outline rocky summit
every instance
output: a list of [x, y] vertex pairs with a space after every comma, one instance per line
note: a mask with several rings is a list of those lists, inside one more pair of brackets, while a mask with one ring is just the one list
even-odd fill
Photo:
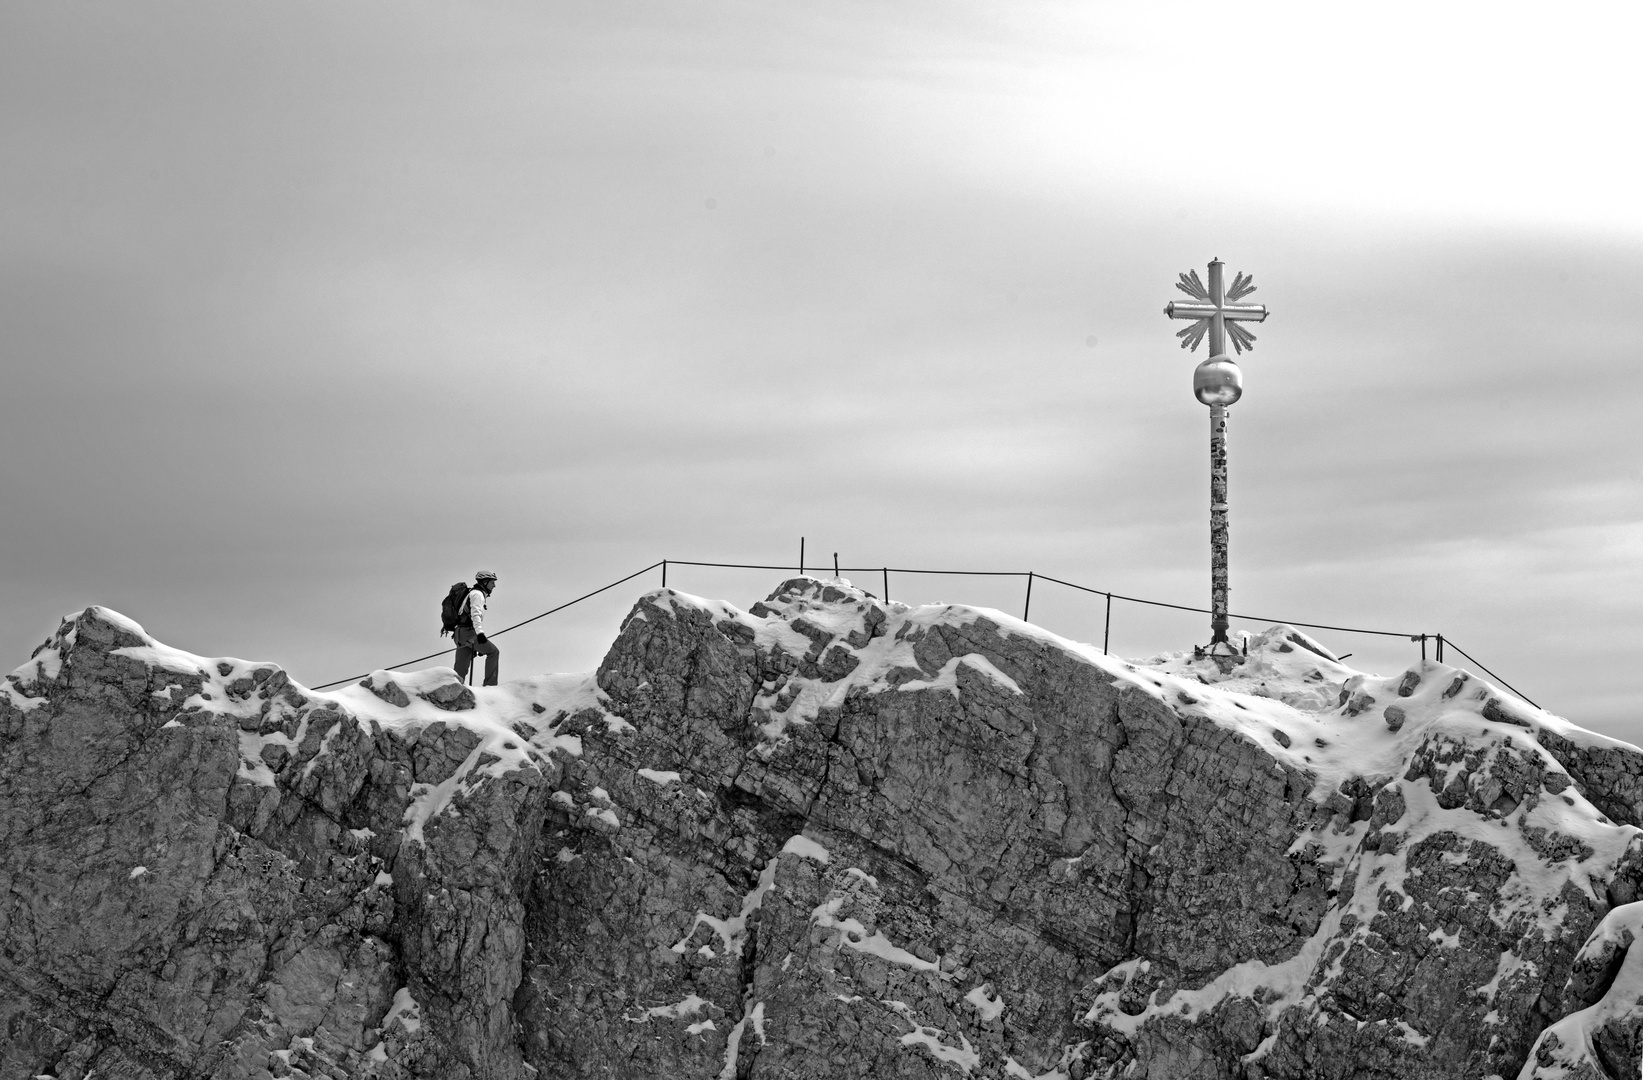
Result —
[[1181, 655], [1126, 662], [991, 610], [887, 603], [842, 582], [799, 577], [747, 611], [663, 589], [640, 597], [598, 671], [469, 689], [448, 669], [374, 675], [335, 694], [304, 690], [275, 666], [173, 651], [102, 607], [75, 614], [0, 688], [0, 1080], [202, 1080], [206, 1078], [866, 1078], [1506, 1078], [1589, 1080], [1638, 1076], [1643, 1055], [1643, 871], [1643, 752], [1538, 710], [1466, 670], [1425, 662], [1385, 678], [1351, 671], [1314, 639], [1282, 625], [1249, 640], [1248, 657], [1223, 667]]

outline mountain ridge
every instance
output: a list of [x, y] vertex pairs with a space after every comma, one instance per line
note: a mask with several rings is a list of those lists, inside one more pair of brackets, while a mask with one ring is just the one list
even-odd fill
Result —
[[0, 1000], [0, 1077], [553, 1076], [943, 1076], [1010, 1077], [1617, 1076], [1638, 1069], [1637, 899], [1643, 875], [1643, 752], [1545, 713], [1464, 670], [1426, 661], [1387, 679], [1353, 671], [1299, 630], [1274, 626], [1229, 670], [1180, 655], [1129, 663], [984, 608], [887, 604], [842, 582], [797, 577], [748, 610], [663, 589], [641, 596], [597, 672], [468, 689], [447, 669], [373, 675], [332, 695], [306, 691], [273, 665], [201, 658], [159, 645], [123, 616], [93, 607], [70, 618], [0, 692]]

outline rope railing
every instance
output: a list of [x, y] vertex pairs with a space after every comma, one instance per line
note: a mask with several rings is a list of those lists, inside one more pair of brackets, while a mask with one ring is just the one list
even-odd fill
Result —
[[1440, 641], [1453, 648], [1492, 679], [1534, 707], [1539, 708], [1538, 704], [1516, 689], [1450, 640], [1440, 636]]
[[[489, 637], [497, 636], [560, 611], [606, 591], [655, 569], [663, 563], [654, 563], [649, 566], [567, 602], [498, 631]], [[393, 670], [456, 652], [454, 647], [389, 666], [381, 670]], [[317, 691], [323, 691], [329, 688], [358, 681], [369, 676], [369, 672], [361, 675], [334, 681], [312, 688]]]
[[[1113, 600], [1200, 614], [1211, 614], [1210, 609], [1143, 598], [1099, 589], [1033, 571], [989, 571], [932, 569], [882, 566], [874, 567], [841, 567], [835, 553], [833, 561], [834, 577], [844, 574], [881, 574], [884, 600], [889, 601], [890, 574], [1027, 578], [1022, 619], [1028, 621], [1034, 578], [1093, 595], [1106, 598], [1103, 632], [1103, 653], [1109, 653]], [[668, 566], [677, 566], [807, 573], [801, 544], [800, 566], [662, 559], [596, 589], [488, 635], [494, 638], [566, 609], [659, 568], [662, 587], [667, 587]], [[1420, 644], [1422, 661], [1426, 658], [1426, 642], [1436, 642], [1436, 660], [1442, 663], [1445, 644], [1453, 648], [1496, 682], [1538, 709], [1537, 704], [1441, 634], [1399, 632], [1229, 613], [1228, 618], [1251, 622], [1286, 625], [1337, 632], [1406, 639]], [[454, 647], [392, 665], [381, 670], [394, 670], [454, 653]], [[312, 688], [322, 691], [366, 678], [370, 673], [337, 680]]]

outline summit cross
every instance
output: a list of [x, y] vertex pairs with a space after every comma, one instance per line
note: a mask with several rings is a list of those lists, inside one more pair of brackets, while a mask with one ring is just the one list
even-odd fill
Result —
[[1182, 347], [1194, 351], [1207, 333], [1210, 339], [1210, 358], [1222, 356], [1226, 353], [1226, 337], [1230, 335], [1235, 350], [1240, 354], [1247, 348], [1253, 349], [1254, 335], [1236, 323], [1243, 322], [1263, 322], [1269, 313], [1264, 305], [1240, 304], [1236, 302], [1255, 290], [1251, 275], [1237, 274], [1230, 289], [1224, 289], [1223, 262], [1214, 258], [1208, 265], [1209, 282], [1207, 289], [1194, 270], [1180, 275], [1176, 287], [1199, 302], [1195, 303], [1173, 302], [1165, 306], [1165, 314], [1173, 319], [1194, 320], [1194, 324], [1178, 332]]
[[1196, 652], [1224, 657], [1235, 653], [1228, 636], [1229, 574], [1228, 436], [1230, 406], [1242, 396], [1242, 378], [1236, 363], [1225, 355], [1228, 336], [1237, 352], [1253, 348], [1255, 336], [1238, 323], [1264, 321], [1268, 313], [1266, 306], [1237, 303], [1256, 289], [1250, 276], [1239, 273], [1229, 289], [1224, 286], [1223, 263], [1216, 258], [1208, 264], [1208, 287], [1194, 271], [1180, 274], [1177, 288], [1195, 300], [1191, 303], [1171, 302], [1164, 310], [1169, 319], [1194, 320], [1191, 325], [1177, 332], [1182, 347], [1194, 352], [1206, 335], [1210, 338], [1209, 357], [1194, 371], [1194, 393], [1200, 402], [1210, 407], [1210, 482], [1211, 642]]

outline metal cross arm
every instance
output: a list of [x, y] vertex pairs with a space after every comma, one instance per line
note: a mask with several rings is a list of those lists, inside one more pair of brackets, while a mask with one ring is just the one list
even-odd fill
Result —
[[1237, 324], [1241, 322], [1263, 322], [1269, 311], [1264, 305], [1240, 304], [1236, 302], [1256, 290], [1251, 277], [1240, 272], [1229, 289], [1223, 287], [1223, 262], [1217, 259], [1208, 265], [1209, 283], [1207, 289], [1195, 271], [1181, 274], [1176, 287], [1200, 302], [1192, 303], [1173, 302], [1165, 306], [1165, 314], [1172, 319], [1193, 320], [1193, 324], [1177, 333], [1183, 348], [1195, 350], [1206, 334], [1210, 336], [1210, 353], [1212, 357], [1225, 355], [1226, 336], [1230, 336], [1237, 353], [1253, 348], [1255, 336]]

